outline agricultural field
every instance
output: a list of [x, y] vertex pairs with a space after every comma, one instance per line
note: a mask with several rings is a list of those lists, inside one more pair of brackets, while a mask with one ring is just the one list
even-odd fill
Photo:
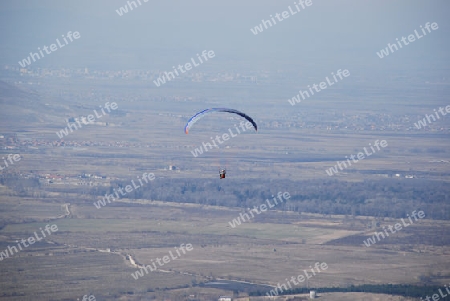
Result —
[[[145, 296], [161, 296], [171, 291], [182, 300], [186, 296], [193, 295], [204, 298], [212, 297], [219, 290], [221, 295], [233, 294], [233, 290], [210, 288], [200, 285], [210, 282], [224, 280], [242, 281], [270, 288], [302, 274], [317, 262], [326, 263], [327, 268], [297, 287], [321, 287], [344, 286], [350, 284], [419, 283], [423, 277], [434, 283], [444, 284], [450, 282], [449, 265], [450, 250], [447, 245], [434, 244], [449, 230], [450, 224], [444, 221], [421, 220], [403, 231], [367, 248], [362, 241], [374, 232], [366, 229], [366, 223], [374, 218], [365, 217], [325, 216], [274, 211], [262, 213], [254, 219], [233, 228], [228, 223], [243, 211], [236, 208], [139, 200], [130, 207], [125, 199], [92, 212], [93, 205], [69, 205], [70, 214], [60, 218], [50, 217], [64, 211], [59, 204], [53, 204], [53, 210], [39, 216], [42, 222], [6, 225], [0, 233], [5, 239], [1, 249], [13, 244], [12, 238], [29, 237], [35, 231], [46, 224], [57, 224], [58, 231], [47, 237], [46, 241], [38, 243], [4, 260], [1, 280], [5, 300], [18, 300], [31, 294], [43, 299], [62, 295], [68, 299], [95, 291], [96, 296], [108, 298], [126, 295], [128, 300], [137, 300]], [[135, 280], [131, 275], [144, 265], [148, 265], [179, 248], [181, 244], [191, 244], [193, 249]], [[22, 200], [28, 204], [22, 210], [27, 211], [40, 204], [35, 200]], [[326, 300], [342, 300], [341, 293], [326, 293]], [[19, 284], [14, 279], [20, 278], [25, 269], [33, 271]], [[50, 280], [40, 283], [39, 288], [32, 284], [34, 277]], [[394, 224], [397, 220], [383, 220], [382, 225]], [[432, 227], [439, 227], [442, 232], [430, 231]], [[70, 289], [65, 288], [64, 283], [70, 283]], [[420, 241], [432, 242], [423, 246]], [[357, 235], [359, 239], [348, 239]], [[261, 297], [250, 297], [254, 301]], [[408, 237], [415, 243], [408, 243]]]

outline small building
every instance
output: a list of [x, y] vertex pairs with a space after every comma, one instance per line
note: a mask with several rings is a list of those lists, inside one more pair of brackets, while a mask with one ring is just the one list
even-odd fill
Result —
[[218, 300], [219, 301], [232, 301], [232, 297], [226, 296], [220, 296]]

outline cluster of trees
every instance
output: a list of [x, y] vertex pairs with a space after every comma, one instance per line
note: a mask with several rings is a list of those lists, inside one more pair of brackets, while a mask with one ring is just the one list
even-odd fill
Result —
[[[257, 206], [281, 192], [288, 192], [292, 196], [288, 201], [278, 205], [273, 209], [300, 212], [304, 212], [324, 214], [360, 215], [367, 216], [401, 218], [415, 210], [423, 210], [428, 218], [441, 219], [449, 219], [450, 206], [449, 202], [450, 194], [450, 187], [444, 182], [413, 179], [386, 179], [357, 182], [349, 182], [334, 180], [311, 180], [301, 181], [279, 180], [261, 180], [256, 183], [252, 180], [239, 180], [227, 179], [226, 181], [197, 179], [157, 179], [131, 192], [127, 197], [139, 199], [138, 198], [176, 202], [193, 203], [245, 208]], [[95, 195], [103, 195], [107, 193], [112, 193], [114, 188], [123, 187], [129, 183], [117, 181], [112, 183], [111, 187], [94, 187], [90, 192]]]
[[[443, 287], [435, 286], [420, 286], [416, 285], [394, 284], [383, 284], [375, 285], [365, 284], [356, 286], [352, 285], [348, 287], [340, 287], [318, 288], [307, 288], [305, 287], [293, 289], [281, 292], [280, 295], [285, 295], [298, 294], [309, 293], [310, 290], [315, 290], [319, 293], [338, 292], [358, 292], [373, 293], [395, 295], [407, 297], [416, 297], [431, 296], [437, 293], [439, 289], [443, 290]], [[249, 294], [251, 296], [262, 296], [266, 294], [266, 292], [261, 292], [257, 291]], [[445, 300], [445, 298], [441, 300]]]
[[0, 175], [0, 185], [5, 186], [14, 191], [16, 195], [21, 196], [33, 196], [33, 191], [39, 190], [41, 186], [38, 178], [30, 177], [32, 178], [23, 178], [16, 174], [4, 174]]
[[[392, 179], [368, 180], [360, 182], [349, 182], [332, 179], [320, 180], [303, 180], [303, 181], [260, 179], [256, 182], [252, 180], [218, 179], [210, 180], [189, 178], [185, 179], [156, 178], [156, 179], [126, 194], [126, 198], [158, 200], [170, 202], [179, 202], [247, 208], [260, 205], [280, 192], [287, 192], [292, 196], [289, 200], [278, 205], [274, 209], [287, 211], [315, 213], [327, 215], [333, 214], [401, 218], [415, 210], [424, 210], [427, 218], [440, 219], [450, 219], [450, 186], [444, 182], [419, 179]], [[75, 192], [86, 195], [91, 195], [93, 199], [106, 194], [113, 194], [113, 190], [130, 184], [129, 180], [119, 181], [113, 181], [110, 186], [86, 186], [82, 187], [40, 186], [38, 179], [25, 179], [18, 176], [0, 176], [0, 184], [7, 186], [21, 196], [36, 196], [36, 191], [45, 192], [55, 191], [60, 192]]]

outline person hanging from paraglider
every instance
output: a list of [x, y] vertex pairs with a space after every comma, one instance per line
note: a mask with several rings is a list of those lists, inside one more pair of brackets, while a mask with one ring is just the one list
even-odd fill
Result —
[[[223, 112], [236, 114], [246, 119], [248, 123], [252, 125], [256, 132], [258, 129], [257, 125], [255, 122], [251, 117], [244, 113], [234, 109], [224, 108], [210, 108], [199, 112], [190, 118], [185, 126], [184, 131], [185, 129], [185, 134], [188, 134], [191, 127], [195, 122], [207, 115], [214, 112]], [[219, 173], [220, 179], [224, 179], [226, 176], [226, 170], [224, 169], [220, 169]], [[232, 134], [230, 129], [230, 133], [233, 137], [237, 136]], [[197, 156], [192, 152], [195, 157]], [[209, 144], [210, 148], [212, 148], [211, 144], [210, 146]], [[238, 129], [238, 133], [240, 133], [239, 131]], [[207, 151], [206, 147], [205, 148]]]

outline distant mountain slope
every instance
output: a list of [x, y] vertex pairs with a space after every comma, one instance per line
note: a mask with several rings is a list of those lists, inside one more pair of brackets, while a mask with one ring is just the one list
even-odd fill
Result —
[[15, 85], [0, 81], [0, 131], [13, 131], [21, 128], [30, 126], [32, 123], [39, 122], [43, 115], [43, 105], [37, 93], [33, 91], [16, 87]]

